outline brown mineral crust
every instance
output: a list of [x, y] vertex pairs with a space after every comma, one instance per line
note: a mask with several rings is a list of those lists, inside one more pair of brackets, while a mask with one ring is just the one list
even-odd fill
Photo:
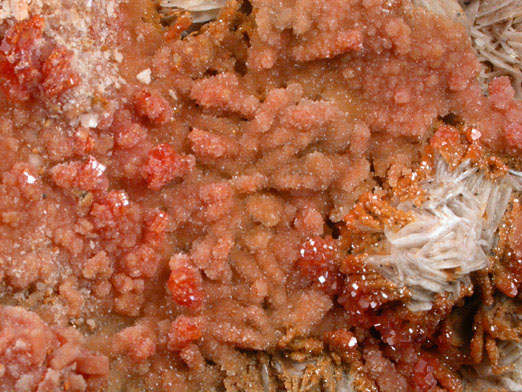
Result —
[[412, 221], [413, 217], [409, 214], [393, 207], [380, 196], [369, 192], [360, 196], [359, 200], [344, 218], [348, 226], [358, 226], [365, 227], [377, 231], [382, 231], [385, 226], [390, 227], [395, 230], [399, 229]]
[[258, 100], [253, 96], [247, 96], [240, 86], [240, 82], [237, 76], [231, 73], [225, 73], [220, 75], [196, 82], [192, 88], [190, 96], [200, 105], [206, 108], [212, 108], [219, 109], [230, 112], [236, 112], [246, 117], [251, 117], [257, 111], [259, 104]]
[[112, 350], [121, 355], [128, 355], [134, 362], [143, 362], [148, 358], [155, 354], [156, 346], [156, 334], [152, 326], [143, 323], [123, 329], [112, 337]]
[[361, 31], [355, 30], [349, 30], [340, 32], [321, 34], [302, 44], [294, 47], [291, 50], [291, 54], [294, 60], [303, 62], [321, 59], [332, 58], [344, 53], [352, 51], [358, 51], [362, 49], [363, 45], [363, 39]]
[[522, 257], [522, 209], [520, 203], [516, 203], [513, 208], [511, 220], [511, 230], [508, 231], [509, 235], [507, 239], [508, 239], [510, 248], [512, 249], [516, 257], [518, 258]]

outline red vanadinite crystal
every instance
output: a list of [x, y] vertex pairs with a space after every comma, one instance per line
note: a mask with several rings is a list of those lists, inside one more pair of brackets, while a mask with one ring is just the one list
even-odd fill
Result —
[[414, 340], [417, 334], [417, 328], [413, 329], [411, 324], [400, 318], [400, 314], [393, 311], [386, 311], [381, 315], [375, 318], [374, 325], [376, 329], [381, 335], [381, 340], [390, 346], [402, 347], [408, 347]]
[[180, 351], [189, 344], [194, 341], [198, 340], [202, 335], [202, 333], [198, 326], [196, 321], [192, 318], [183, 315], [177, 317], [175, 321], [172, 322], [168, 335], [168, 348], [173, 351]]
[[41, 16], [35, 15], [31, 19], [25, 20], [15, 24], [11, 29], [9, 29], [5, 37], [1, 50], [5, 53], [11, 55], [32, 49], [33, 46], [36, 40], [42, 37], [45, 21]]
[[0, 44], [0, 87], [3, 91], [8, 99], [15, 101], [27, 101], [31, 96], [31, 91], [37, 84], [41, 78], [40, 63], [34, 54], [36, 41], [42, 37], [44, 28], [44, 19], [39, 16], [35, 16], [30, 19], [16, 24], [8, 30], [3, 41]]
[[[90, 214], [96, 227], [99, 229], [108, 230], [116, 230], [125, 220], [125, 216], [130, 208], [130, 202], [125, 192], [121, 190], [114, 190], [109, 192], [106, 196], [101, 198], [93, 203]], [[111, 234], [116, 235], [116, 232]]]
[[58, 96], [79, 84], [81, 80], [79, 76], [72, 70], [71, 64], [72, 52], [63, 47], [56, 47], [45, 61], [42, 68], [43, 80], [42, 84], [45, 95], [50, 98]]
[[143, 173], [147, 181], [148, 187], [153, 190], [158, 190], [175, 178], [183, 176], [194, 164], [194, 161], [189, 157], [178, 154], [174, 151], [173, 147], [168, 144], [159, 144], [149, 152], [148, 160], [143, 168]]
[[148, 119], [152, 123], [156, 125], [160, 125], [168, 121], [172, 114], [172, 110], [166, 100], [160, 95], [156, 93], [145, 90], [142, 90], [134, 96], [134, 107], [139, 115]]
[[92, 131], [87, 128], [79, 127], [77, 131], [76, 131], [74, 135], [75, 153], [80, 156], [83, 156], [91, 152], [94, 148], [95, 140], [95, 136]]
[[411, 378], [411, 380], [414, 385], [415, 390], [421, 392], [429, 392], [434, 391], [438, 383], [435, 377], [434, 373], [438, 367], [437, 359], [428, 355], [423, 355], [425, 356], [421, 356], [413, 368], [413, 372]]
[[67, 163], [59, 164], [52, 168], [51, 173], [54, 182], [59, 186], [63, 188], [72, 188], [76, 187], [85, 191], [94, 191], [105, 190], [108, 186], [108, 180], [105, 174], [106, 167], [94, 158], [94, 157], [90, 156], [84, 161], [72, 161]]
[[117, 217], [125, 215], [125, 214], [129, 207], [130, 203], [129, 199], [125, 191], [119, 190], [120, 191], [114, 190], [107, 194], [104, 204], [109, 208], [113, 216]]
[[450, 165], [450, 166], [455, 167], [460, 163], [466, 151], [466, 148], [461, 141], [461, 137], [459, 132], [456, 128], [449, 126], [440, 126], [430, 141], [430, 145], [437, 150]]
[[330, 347], [336, 350], [344, 352], [348, 352], [356, 349], [358, 343], [356, 338], [352, 332], [346, 330], [338, 329], [340, 330], [330, 331], [324, 334], [324, 340], [328, 343]]
[[93, 156], [89, 156], [87, 159], [80, 167], [77, 178], [77, 185], [80, 189], [87, 190], [100, 190], [107, 189], [108, 185], [108, 180], [105, 174], [106, 167], [95, 159]]
[[152, 216], [146, 220], [145, 225], [144, 241], [148, 244], [153, 247], [160, 247], [163, 243], [166, 237], [166, 231], [169, 220], [168, 215], [162, 211], [158, 211]]
[[182, 266], [176, 266], [171, 272], [167, 285], [172, 297], [173, 301], [182, 306], [193, 309], [198, 308], [201, 304], [203, 300], [203, 294], [200, 287], [198, 276], [196, 271], [188, 267]]
[[310, 280], [315, 285], [330, 295], [336, 295], [342, 290], [342, 280], [339, 271], [339, 267], [337, 257], [337, 251], [333, 239], [331, 238], [324, 239], [318, 236], [307, 240], [300, 248], [300, 256], [297, 263], [302, 275]]

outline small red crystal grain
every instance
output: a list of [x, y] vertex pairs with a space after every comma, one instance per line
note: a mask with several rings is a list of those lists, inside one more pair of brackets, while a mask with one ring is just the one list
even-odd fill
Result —
[[425, 355], [420, 357], [417, 362], [413, 367], [412, 380], [416, 388], [415, 390], [422, 392], [429, 392], [434, 391], [438, 383], [436, 378], [434, 374], [438, 366], [437, 360], [433, 357]]
[[316, 286], [330, 295], [336, 295], [342, 290], [342, 280], [339, 271], [339, 266], [337, 262], [336, 251], [333, 239], [329, 238], [327, 239], [317, 236], [306, 240], [302, 245], [299, 252], [299, 258], [297, 264], [302, 275], [308, 279]]
[[135, 94], [134, 99], [134, 106], [138, 115], [147, 119], [152, 123], [156, 125], [164, 124], [172, 115], [172, 110], [166, 100], [159, 94], [144, 89]]
[[150, 151], [147, 162], [143, 168], [143, 173], [147, 181], [148, 187], [153, 190], [158, 190], [177, 177], [181, 177], [189, 170], [193, 167], [194, 163], [193, 157], [178, 154], [174, 151], [173, 147], [168, 144], [159, 144]]
[[168, 335], [168, 348], [173, 351], [180, 351], [189, 344], [201, 338], [202, 333], [196, 322], [193, 318], [181, 315], [177, 317], [175, 321], [172, 322]]
[[8, 30], [2, 42], [0, 42], [0, 87], [8, 99], [12, 101], [27, 101], [31, 96], [32, 90], [34, 90], [41, 78], [40, 66], [41, 66], [39, 59], [34, 55], [37, 40], [42, 37], [44, 28], [44, 19], [38, 15], [31, 18], [31, 19], [17, 23]]
[[73, 71], [71, 63], [73, 53], [64, 47], [56, 47], [45, 61], [42, 68], [43, 80], [42, 85], [45, 95], [50, 98], [59, 96], [79, 84], [81, 80], [77, 73]]
[[169, 217], [165, 212], [161, 211], [156, 211], [152, 216], [147, 219], [145, 223], [144, 241], [148, 244], [153, 247], [160, 247], [163, 243], [166, 237], [166, 232], [169, 221]]
[[179, 305], [182, 306], [193, 309], [198, 308], [201, 304], [203, 300], [203, 294], [200, 287], [198, 276], [196, 271], [188, 267], [182, 266], [176, 266], [171, 272], [167, 285], [172, 297], [173, 301]]

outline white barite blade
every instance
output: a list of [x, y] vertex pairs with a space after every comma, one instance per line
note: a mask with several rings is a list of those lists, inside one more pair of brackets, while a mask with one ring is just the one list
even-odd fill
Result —
[[485, 89], [493, 78], [503, 75], [509, 76], [515, 89], [517, 98], [522, 99], [522, 2], [518, 0], [459, 0], [466, 14], [470, 28], [471, 38], [479, 59], [483, 65], [481, 73], [479, 78]]
[[512, 392], [522, 392], [522, 344], [511, 341], [503, 341], [498, 346], [500, 354], [499, 366], [508, 368], [508, 370], [499, 375], [493, 373], [490, 363], [484, 363], [480, 365], [464, 369], [461, 371], [464, 381], [464, 392], [470, 392], [494, 390], [504, 390]]
[[160, 3], [160, 7], [164, 10], [177, 10], [189, 12], [193, 22], [196, 23], [202, 23], [210, 21], [217, 17], [222, 7], [226, 4], [226, 0], [162, 0]]
[[163, 7], [176, 8], [183, 9], [187, 11], [195, 11], [193, 12], [201, 11], [205, 11], [222, 8], [226, 4], [226, 0], [164, 0], [159, 4]]
[[489, 259], [496, 244], [498, 228], [507, 209], [512, 192], [520, 180], [511, 173], [501, 179], [491, 180], [468, 162], [463, 163], [452, 171], [440, 156], [436, 162], [436, 167], [434, 177], [421, 183], [422, 188], [426, 193], [427, 199], [419, 208], [408, 202], [399, 204], [396, 208], [413, 214], [414, 220], [396, 232], [387, 227], [384, 232], [385, 236], [383, 248], [388, 250], [388, 254], [370, 255], [366, 261], [388, 279], [400, 287], [407, 286], [413, 294], [408, 307], [414, 311], [431, 309], [434, 294], [445, 292], [457, 297], [462, 285], [469, 285], [469, 273], [488, 267]]

